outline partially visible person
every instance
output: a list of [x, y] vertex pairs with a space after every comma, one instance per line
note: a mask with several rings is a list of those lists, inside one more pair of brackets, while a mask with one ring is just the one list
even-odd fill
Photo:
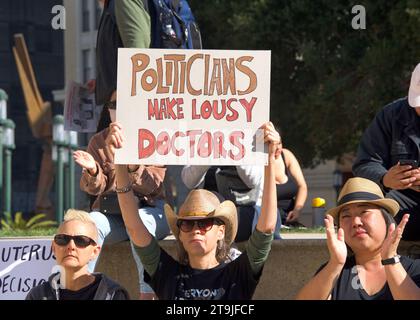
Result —
[[250, 166], [246, 165], [232, 166], [216, 166], [194, 165], [187, 165], [182, 168], [181, 176], [183, 183], [190, 189], [203, 189], [219, 193], [225, 200], [230, 200], [236, 205], [238, 213], [238, 231], [234, 242], [239, 242], [248, 240], [256, 224], [261, 207], [262, 196], [263, 176], [264, 170], [263, 166]]
[[380, 186], [388, 198], [396, 200], [400, 206], [400, 211], [395, 218], [398, 223], [402, 220], [404, 213], [410, 213], [410, 218], [403, 236], [404, 240], [420, 240], [420, 171], [418, 167], [420, 159], [420, 64], [418, 64], [412, 74], [408, 97], [399, 99], [384, 107], [376, 116], [364, 133], [357, 152], [357, 157], [353, 166], [354, 175], [372, 180]]
[[[323, 300], [327, 299], [338, 300], [420, 300], [420, 260], [414, 260], [407, 257], [398, 255], [397, 250], [406, 225], [410, 217], [406, 213], [397, 227], [392, 217], [399, 211], [399, 204], [394, 200], [385, 198], [379, 186], [370, 180], [358, 177], [349, 179], [343, 187], [338, 198], [338, 206], [327, 212], [325, 222], [328, 248], [330, 256], [329, 261], [320, 268], [315, 275], [303, 288], [297, 295], [297, 299]], [[337, 235], [334, 226], [334, 219], [339, 227]]]
[[[142, 220], [137, 214], [137, 205], [132, 191], [127, 166], [121, 165], [116, 166], [118, 196], [125, 224], [145, 267], [148, 276], [146, 280], [150, 283], [160, 299], [214, 299], [218, 300], [237, 299], [251, 299], [257, 285], [270, 249], [277, 217], [276, 196], [274, 177], [274, 155], [278, 146], [279, 136], [271, 123], [267, 123], [262, 128], [265, 132], [265, 141], [269, 146], [269, 156], [268, 165], [265, 169], [265, 179], [261, 213], [256, 228], [250, 238], [246, 250], [237, 258], [233, 262], [225, 263], [226, 258], [229, 248], [235, 237], [238, 223], [235, 204], [228, 200], [220, 202], [217, 196], [208, 190], [198, 189], [190, 191], [177, 216], [169, 205], [165, 205], [165, 212], [172, 231], [177, 240], [180, 250], [180, 258], [177, 262], [161, 248], [153, 236], [149, 233]], [[122, 131], [115, 131], [114, 147], [121, 148], [123, 139]]]
[[[83, 168], [80, 183], [81, 190], [96, 198], [91, 207], [91, 216], [95, 222], [99, 231], [98, 243], [101, 247], [104, 243], [111, 244], [130, 240], [124, 225], [117, 199], [116, 192], [114, 158], [114, 149], [109, 147], [113, 137], [113, 132], [118, 129], [118, 125], [114, 122], [109, 126], [93, 136], [90, 141], [86, 152], [81, 150], [75, 151], [73, 155], [75, 162]], [[130, 177], [133, 184], [133, 188], [139, 207], [138, 212], [150, 232], [159, 240], [164, 238], [171, 233], [164, 214], [164, 192], [163, 183], [166, 169], [160, 166], [144, 165], [129, 165]], [[137, 266], [139, 282], [140, 299], [152, 299], [156, 297], [149, 285], [144, 282], [143, 275], [144, 268], [136, 252], [131, 244], [133, 256]], [[115, 104], [108, 110], [111, 120], [115, 122]], [[94, 271], [98, 259], [93, 259], [89, 265], [90, 272]]]
[[281, 148], [280, 154], [276, 158], [276, 172], [277, 204], [280, 214], [282, 224], [288, 226], [300, 226], [299, 218], [307, 197], [307, 187], [305, 179], [298, 161], [292, 152], [284, 147], [280, 141]]
[[47, 281], [31, 289], [25, 300], [128, 300], [129, 296], [126, 289], [103, 274], [99, 273], [90, 273], [88, 270], [88, 262], [97, 257], [101, 248], [97, 243], [98, 233], [95, 223], [90, 217], [87, 212], [71, 209], [69, 209], [64, 216], [64, 220], [59, 227], [52, 243], [52, 249], [61, 271], [51, 275]]
[[96, 49], [96, 81], [90, 85], [91, 89], [95, 89], [95, 97], [97, 105], [103, 105], [116, 100], [117, 66], [118, 48], [149, 48], [151, 39], [151, 31], [150, 18], [147, 7], [147, 1], [143, 0], [105, 0], [100, 2], [104, 6], [98, 30]]

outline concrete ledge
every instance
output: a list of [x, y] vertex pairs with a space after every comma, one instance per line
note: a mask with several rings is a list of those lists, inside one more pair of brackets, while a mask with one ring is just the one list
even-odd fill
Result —
[[[254, 295], [254, 299], [273, 299], [277, 300], [288, 299], [292, 299], [303, 286], [314, 274], [322, 263], [326, 262], [329, 257], [325, 239], [289, 239], [285, 240], [274, 240], [270, 254], [264, 268], [262, 277]], [[138, 299], [138, 276], [136, 267], [133, 259], [129, 242], [124, 242], [114, 245], [104, 247], [97, 267], [98, 271], [103, 272], [123, 285], [129, 292], [132, 299]], [[159, 244], [170, 254], [176, 257], [176, 245], [174, 240], [163, 240]], [[399, 253], [405, 255], [410, 245], [415, 244], [420, 244], [417, 242], [401, 242]], [[238, 249], [243, 250], [245, 243], [238, 243]]]

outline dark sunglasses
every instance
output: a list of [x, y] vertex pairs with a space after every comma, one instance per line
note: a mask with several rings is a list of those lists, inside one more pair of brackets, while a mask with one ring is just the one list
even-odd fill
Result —
[[204, 231], [206, 232], [210, 230], [213, 226], [214, 224], [218, 225], [222, 225], [225, 223], [221, 220], [216, 218], [205, 218], [207, 219], [191, 220], [186, 220], [180, 219], [177, 221], [177, 225], [180, 230], [184, 232], [191, 232], [193, 229], [195, 224], [196, 225], [200, 231]]
[[62, 246], [67, 246], [72, 239], [78, 248], [85, 248], [90, 245], [96, 245], [95, 241], [89, 237], [83, 235], [69, 236], [71, 235], [62, 234], [58, 234], [54, 236], [54, 241], [57, 245]]

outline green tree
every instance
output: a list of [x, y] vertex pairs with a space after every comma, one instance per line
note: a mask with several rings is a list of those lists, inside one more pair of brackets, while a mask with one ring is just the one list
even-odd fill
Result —
[[[191, 4], [202, 31], [204, 47], [210, 49], [229, 49], [272, 50], [271, 89], [271, 118], [280, 126], [286, 146], [294, 151], [301, 162], [306, 166], [314, 165], [324, 160], [336, 158], [345, 153], [355, 151], [364, 130], [378, 111], [386, 104], [406, 95], [412, 70], [420, 60], [420, 1], [416, 0], [355, 2], [339, 0], [298, 0], [282, 1], [276, 0], [206, 1], [192, 0]], [[366, 7], [366, 30], [353, 30], [351, 23], [355, 15], [350, 11], [356, 3]]]

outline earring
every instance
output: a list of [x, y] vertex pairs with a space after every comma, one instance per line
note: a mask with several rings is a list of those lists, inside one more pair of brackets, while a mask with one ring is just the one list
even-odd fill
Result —
[[222, 241], [224, 240], [218, 240], [217, 245], [217, 249], [220, 249], [218, 250], [222, 249], [223, 245]]

